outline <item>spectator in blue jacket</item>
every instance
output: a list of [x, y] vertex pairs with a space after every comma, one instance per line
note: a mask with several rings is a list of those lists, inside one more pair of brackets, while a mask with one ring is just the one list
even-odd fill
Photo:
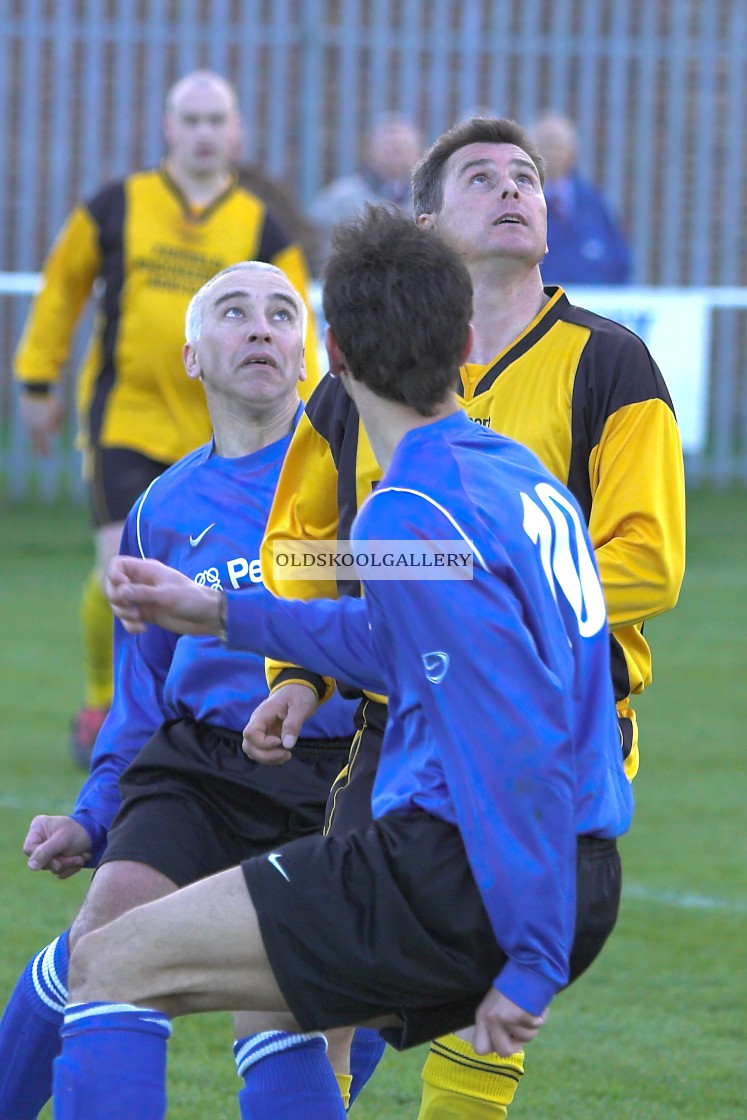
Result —
[[546, 162], [545, 192], [548, 216], [548, 252], [542, 267], [544, 283], [563, 285], [611, 285], [629, 283], [631, 278], [631, 257], [628, 243], [619, 223], [597, 187], [579, 175], [577, 170], [578, 140], [575, 124], [566, 117], [548, 112], [539, 117], [531, 131]]

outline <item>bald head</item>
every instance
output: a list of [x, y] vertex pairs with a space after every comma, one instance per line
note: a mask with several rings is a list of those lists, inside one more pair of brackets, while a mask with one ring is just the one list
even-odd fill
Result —
[[210, 178], [224, 174], [235, 162], [240, 148], [241, 124], [236, 95], [233, 87], [218, 74], [205, 70], [198, 70], [186, 75], [172, 86], [167, 96], [164, 118], [164, 131], [168, 152], [168, 159], [177, 173], [192, 178]]
[[185, 99], [190, 100], [194, 97], [201, 98], [213, 96], [222, 100], [228, 110], [238, 112], [236, 95], [234, 89], [225, 79], [215, 72], [207, 70], [197, 70], [187, 74], [176, 82], [167, 93], [166, 102], [166, 113], [174, 112]]

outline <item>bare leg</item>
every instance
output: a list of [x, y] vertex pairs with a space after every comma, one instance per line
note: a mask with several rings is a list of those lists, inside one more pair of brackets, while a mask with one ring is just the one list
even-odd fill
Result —
[[101, 866], [94, 877], [81, 909], [70, 930], [70, 947], [71, 951], [82, 936], [106, 925], [131, 909], [177, 891], [177, 885], [168, 877], [146, 864], [132, 861], [112, 861]]
[[108, 1001], [125, 1002], [158, 1009], [172, 1017], [201, 1011], [249, 1009], [259, 1011], [290, 1013], [269, 964], [262, 942], [256, 914], [240, 868], [230, 869], [178, 891], [167, 897], [136, 908], [99, 930], [82, 937], [71, 958], [69, 989], [71, 1002]]
[[347, 1028], [341, 1028], [325, 1032], [328, 1043], [328, 1058], [336, 1075], [350, 1075], [350, 1049], [355, 1029]]
[[233, 1014], [233, 1023], [235, 1038], [241, 1038], [269, 1031], [275, 1031], [292, 1032], [298, 1029], [296, 1021], [290, 1012], [263, 1013], [259, 1012], [240, 1011]]
[[105, 580], [110, 561], [119, 551], [124, 522], [117, 522], [101, 526], [94, 531], [95, 563], [96, 573], [102, 588], [105, 589]]

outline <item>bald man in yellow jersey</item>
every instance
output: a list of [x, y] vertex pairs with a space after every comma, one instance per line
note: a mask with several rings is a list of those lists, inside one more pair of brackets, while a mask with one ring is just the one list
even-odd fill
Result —
[[[626, 771], [631, 780], [639, 766], [637, 727], [629, 697], [651, 683], [651, 655], [642, 631], [645, 621], [675, 606], [684, 570], [684, 472], [678, 428], [666, 386], [643, 341], [622, 326], [571, 305], [561, 288], [543, 288], [539, 266], [547, 249], [542, 157], [526, 132], [513, 121], [478, 118], [456, 126], [437, 140], [414, 171], [415, 220], [448, 241], [465, 260], [474, 286], [474, 348], [461, 373], [460, 397], [472, 420], [526, 443], [553, 473], [573, 491], [586, 515], [609, 611], [613, 678]], [[325, 377], [311, 399], [286, 456], [268, 525], [263, 561], [264, 582], [278, 595], [300, 599], [358, 592], [354, 584], [278, 579], [272, 563], [273, 546], [287, 538], [332, 540], [345, 537], [358, 508], [382, 475], [355, 409], [338, 381]], [[451, 1036], [434, 1041], [423, 1071], [424, 1090], [419, 1120], [497, 1120], [505, 1116], [523, 1071], [523, 1054], [508, 1059], [475, 1055], [468, 1037]], [[276, 665], [268, 667], [273, 693], [256, 711], [245, 731], [245, 743], [257, 759], [273, 744], [291, 747], [303, 723], [332, 684], [304, 668]], [[329, 831], [344, 832], [370, 812], [370, 792], [386, 717], [385, 697], [362, 697], [350, 762], [334, 789], [328, 808]], [[338, 1072], [345, 1076], [341, 1047], [336, 1058]]]
[[[236, 261], [257, 259], [279, 266], [304, 297], [309, 279], [304, 255], [258, 198], [240, 186], [232, 166], [240, 144], [241, 123], [234, 90], [217, 74], [198, 70], [181, 79], [168, 93], [164, 119], [166, 155], [162, 165], [107, 185], [70, 215], [45, 263], [42, 288], [32, 306], [15, 358], [15, 373], [22, 387], [19, 409], [35, 450], [44, 455], [61, 420], [60, 403], [54, 390], [70, 348], [75, 325], [97, 279], [101, 284], [94, 333], [77, 383], [80, 436], [91, 493], [97, 562], [83, 590], [82, 617], [87, 680], [83, 707], [74, 724], [71, 743], [76, 761], [85, 766], [111, 699], [111, 614], [102, 587], [103, 575], [119, 544], [123, 524], [131, 505], [157, 474], [210, 437], [210, 422], [201, 386], [184, 378], [181, 357], [185, 313], [192, 294], [215, 273]], [[313, 322], [307, 334], [305, 397], [319, 380]]]

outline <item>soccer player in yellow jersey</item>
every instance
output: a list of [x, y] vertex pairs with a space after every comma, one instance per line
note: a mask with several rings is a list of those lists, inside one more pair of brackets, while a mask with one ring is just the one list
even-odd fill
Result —
[[[36, 451], [45, 454], [60, 420], [60, 402], [54, 391], [79, 315], [97, 280], [101, 283], [94, 334], [80, 374], [78, 392], [80, 435], [91, 492], [96, 563], [83, 591], [82, 616], [86, 669], [85, 703], [73, 726], [72, 746], [75, 760], [87, 766], [95, 737], [111, 700], [111, 613], [101, 585], [110, 558], [117, 553], [125, 516], [140, 493], [169, 465], [210, 438], [210, 423], [201, 386], [184, 378], [181, 357], [185, 311], [193, 292], [222, 268], [241, 260], [262, 260], [280, 267], [305, 297], [308, 277], [304, 255], [258, 198], [239, 185], [233, 166], [240, 142], [241, 123], [234, 90], [218, 74], [197, 70], [178, 81], [168, 94], [164, 118], [166, 156], [160, 168], [138, 172], [106, 186], [72, 211], [44, 266], [43, 285], [31, 309], [15, 358], [16, 375], [21, 384], [20, 414]], [[317, 353], [312, 324], [306, 338], [307, 379], [302, 395], [307, 396], [318, 380]]]
[[[651, 683], [651, 657], [642, 624], [676, 603], [684, 568], [684, 474], [679, 434], [668, 390], [643, 341], [622, 326], [570, 304], [561, 288], [544, 288], [539, 267], [547, 248], [542, 158], [527, 132], [512, 121], [477, 118], [459, 124], [440, 137], [414, 169], [415, 220], [447, 241], [466, 262], [474, 290], [474, 346], [461, 372], [460, 398], [470, 418], [526, 444], [575, 495], [586, 515], [605, 594], [611, 630], [612, 673], [626, 773], [632, 779], [638, 767], [637, 727], [629, 699]], [[311, 399], [286, 456], [268, 525], [264, 561], [265, 584], [288, 599], [330, 596], [336, 588], [317, 581], [273, 581], [272, 544], [286, 538], [331, 540], [345, 537], [359, 506], [382, 475], [354, 407], [337, 380], [325, 378]], [[435, 1041], [423, 1070], [424, 1091], [419, 1120], [498, 1120], [505, 1115], [523, 1070], [522, 1054], [509, 1059], [475, 1055], [469, 1037], [451, 1036]], [[255, 713], [245, 732], [246, 747], [258, 757], [272, 744], [289, 747], [328, 686], [325, 680], [296, 666], [274, 666], [269, 671], [274, 691]], [[363, 696], [351, 761], [334, 791], [328, 812], [330, 831], [343, 833], [370, 808], [370, 791], [386, 716], [385, 697]], [[340, 594], [356, 590], [338, 583]]]

